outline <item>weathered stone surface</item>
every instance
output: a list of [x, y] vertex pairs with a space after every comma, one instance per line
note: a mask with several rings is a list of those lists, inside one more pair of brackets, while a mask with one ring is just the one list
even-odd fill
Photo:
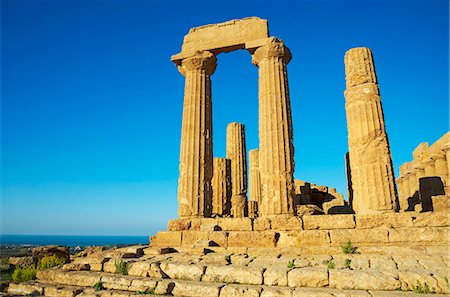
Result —
[[400, 288], [400, 282], [398, 279], [398, 275], [394, 274], [394, 273], [382, 272], [374, 270], [366, 271], [359, 271], [344, 269], [330, 269], [329, 272], [329, 284], [331, 288], [343, 289], [380, 290], [395, 290]]
[[230, 123], [227, 127], [227, 132], [226, 157], [230, 160], [231, 172], [231, 187], [232, 191], [231, 202], [231, 213], [234, 218], [241, 218], [246, 216], [247, 212], [247, 162], [246, 153], [245, 130], [244, 125], [239, 123]]
[[98, 272], [78, 271], [66, 271], [58, 269], [49, 269], [47, 270], [39, 270], [36, 275], [37, 279], [44, 281], [44, 282], [57, 283], [65, 285], [82, 286], [89, 287], [96, 283], [100, 280], [102, 275]]
[[258, 149], [254, 149], [249, 151], [249, 168], [250, 166], [249, 175], [249, 200], [252, 201], [256, 202], [256, 206], [261, 204], [261, 182], [259, 168], [259, 151]]
[[204, 296], [219, 297], [220, 288], [224, 286], [224, 284], [218, 283], [209, 283], [189, 281], [174, 280], [173, 282], [175, 285], [171, 293], [175, 296], [180, 296], [193, 297]]
[[253, 230], [257, 231], [261, 231], [270, 230], [271, 228], [271, 220], [268, 218], [257, 218], [253, 220]]
[[448, 228], [442, 227], [433, 227], [431, 228], [409, 228], [393, 229], [389, 229], [389, 241], [392, 242], [436, 242], [441, 243], [448, 242], [448, 236], [449, 232]]
[[208, 266], [202, 279], [202, 281], [207, 282], [218, 282], [231, 283], [248, 284], [259, 285], [263, 283], [263, 269], [256, 267], [243, 267], [231, 265], [226, 266]]
[[349, 214], [350, 215], [326, 215], [304, 216], [303, 221], [304, 229], [350, 229], [355, 228], [354, 216]]
[[252, 231], [252, 220], [248, 218], [219, 218], [218, 223], [220, 227], [223, 231]]
[[234, 297], [238, 296], [247, 297], [260, 297], [260, 293], [263, 289], [261, 287], [257, 287], [251, 286], [232, 284], [228, 284], [223, 287], [220, 292], [220, 297]]
[[167, 254], [176, 252], [177, 251], [172, 248], [168, 247], [148, 247], [143, 250], [145, 255], [151, 255], [151, 256]]
[[168, 225], [168, 231], [178, 231], [189, 230], [189, 229], [191, 226], [191, 220], [189, 219], [177, 219], [173, 220], [169, 220]]
[[318, 206], [311, 204], [307, 204], [309, 205], [301, 205], [297, 206], [297, 216], [299, 217], [303, 217], [309, 215], [315, 215], [324, 214], [324, 211], [320, 208]]
[[83, 291], [83, 288], [74, 286], [66, 286], [62, 287], [56, 286], [45, 286], [44, 289], [44, 295], [50, 297], [73, 297], [77, 295]]
[[352, 48], [345, 54], [346, 82], [347, 87], [345, 92], [349, 150], [349, 156], [351, 172], [352, 194], [352, 206], [356, 214], [366, 214], [380, 212], [393, 212], [397, 207], [397, 199], [395, 193], [395, 181], [389, 143], [385, 129], [384, 118], [371, 50], [367, 48]]
[[171, 231], [167, 232], [158, 232], [156, 236], [151, 239], [150, 242], [151, 246], [160, 246], [167, 247], [180, 246], [182, 243], [182, 232], [180, 231]]
[[413, 217], [411, 213], [385, 213], [381, 214], [361, 215], [356, 215], [356, 224], [357, 228], [368, 228], [385, 227], [392, 228], [409, 227], [413, 227]]
[[197, 241], [201, 241], [208, 240], [208, 232], [202, 231], [183, 231], [182, 234], [182, 245], [190, 245], [196, 243]]
[[387, 255], [371, 255], [370, 258], [370, 268], [373, 269], [380, 271], [385, 271], [394, 270], [397, 268], [397, 264], [393, 261], [392, 257]]
[[294, 153], [292, 123], [287, 72], [287, 65], [291, 58], [291, 53], [281, 40], [271, 37], [266, 40], [264, 44], [256, 49], [252, 56], [252, 63], [258, 66], [259, 80], [259, 145], [259, 168], [262, 187], [261, 198], [261, 204], [259, 208], [259, 215], [264, 216], [282, 214], [295, 214], [294, 197], [295, 193], [293, 176], [294, 168]]
[[24, 256], [22, 257], [9, 257], [8, 259], [8, 263], [15, 266], [26, 267], [30, 266], [34, 264], [34, 260], [33, 257], [29, 256]]
[[15, 295], [23, 296], [24, 295], [43, 295], [43, 287], [36, 283], [10, 283], [8, 289], [8, 294]]
[[56, 255], [58, 257], [65, 260], [66, 263], [70, 262], [70, 257], [69, 248], [67, 247], [58, 246], [54, 245], [49, 245], [51, 246], [41, 246], [33, 248], [32, 251], [33, 258], [37, 261], [38, 261], [43, 258], [43, 257]]
[[216, 244], [221, 247], [227, 247], [228, 243], [228, 233], [224, 231], [214, 231], [208, 233], [208, 239]]
[[449, 209], [449, 202], [450, 196], [446, 195], [438, 195], [436, 196], [432, 196], [432, 199], [433, 211], [437, 212], [441, 212], [448, 213]]
[[264, 288], [261, 294], [261, 297], [292, 297], [292, 293], [293, 289], [289, 288], [275, 287], [264, 287]]
[[189, 280], [196, 281], [200, 281], [204, 272], [205, 268], [203, 266], [192, 264], [188, 264], [174, 263], [164, 262], [159, 265], [161, 269], [169, 278], [174, 279]]
[[432, 212], [428, 212], [424, 213], [414, 214], [415, 218], [413, 222], [414, 227], [443, 227], [450, 226], [450, 218], [448, 214], [449, 213], [441, 212], [434, 213]]
[[302, 247], [312, 245], [328, 245], [330, 242], [329, 231], [321, 230], [305, 230], [301, 231], [293, 231], [279, 232], [279, 238], [277, 242], [277, 247], [283, 248], [286, 247]]
[[350, 241], [354, 243], [381, 243], [388, 242], [388, 229], [376, 229], [350, 229], [334, 230], [330, 230], [330, 236], [332, 244], [341, 244]]
[[298, 288], [293, 291], [292, 297], [335, 297], [329, 289], [313, 288]]
[[231, 187], [231, 160], [224, 158], [214, 158], [213, 166], [214, 172], [212, 180], [213, 195], [212, 202], [212, 214], [221, 216], [224, 215], [229, 215], [231, 212], [231, 194], [232, 196]]
[[302, 220], [301, 218], [292, 216], [275, 216], [270, 219], [271, 221], [271, 226], [272, 230], [281, 231], [301, 230], [303, 229]]
[[291, 287], [324, 287], [328, 285], [328, 274], [327, 269], [324, 268], [306, 267], [304, 268], [297, 268], [293, 269], [288, 272], [288, 285]]
[[425, 284], [429, 289], [430, 293], [442, 293], [442, 292], [438, 285], [437, 281], [428, 271], [420, 270], [413, 271], [399, 271], [398, 273], [401, 284], [401, 290], [411, 290], [415, 289], [419, 285], [425, 287]]
[[62, 269], [67, 270], [77, 271], [90, 270], [90, 266], [89, 264], [73, 263], [68, 263], [63, 265]]
[[147, 277], [148, 275], [148, 273], [151, 269], [152, 262], [143, 261], [134, 262], [128, 270], [128, 275], [136, 276]]
[[215, 55], [207, 51], [193, 53], [178, 63], [178, 69], [185, 77], [185, 88], [183, 114], [180, 150], [180, 174], [178, 182], [178, 198], [179, 206], [178, 213], [180, 217], [207, 217], [211, 215], [212, 199], [212, 194], [211, 181], [213, 174], [212, 129], [211, 76], [214, 73], [216, 65], [216, 59]]
[[288, 282], [287, 276], [288, 270], [285, 263], [285, 267], [281, 267], [271, 266], [267, 267], [267, 268], [264, 273], [264, 283], [265, 285], [274, 286], [287, 286]]
[[248, 246], [257, 247], [275, 247], [277, 240], [276, 242], [277, 237], [277, 233], [270, 231], [238, 231], [236, 232], [229, 232], [228, 239], [228, 247], [250, 247]]
[[149, 292], [150, 292], [155, 289], [157, 285], [157, 281], [153, 279], [133, 279], [129, 288], [130, 291]]
[[122, 275], [117, 275], [112, 274], [108, 275], [103, 275], [101, 279], [102, 284], [104, 288], [108, 289], [119, 290], [127, 290], [130, 286], [133, 279], [133, 277], [132, 276]]

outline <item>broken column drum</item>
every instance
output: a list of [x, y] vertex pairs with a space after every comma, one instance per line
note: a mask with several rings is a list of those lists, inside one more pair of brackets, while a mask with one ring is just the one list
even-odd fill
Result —
[[244, 125], [239, 123], [231, 123], [227, 126], [226, 141], [226, 157], [230, 160], [231, 168], [231, 187], [232, 191], [231, 202], [231, 213], [233, 217], [242, 217], [246, 216], [247, 208], [247, 163], [246, 154], [245, 131]]
[[385, 124], [378, 84], [371, 51], [367, 48], [353, 48], [348, 51], [345, 56], [346, 84], [345, 96], [346, 100], [346, 111], [348, 130], [348, 140], [350, 165], [352, 174], [353, 208], [356, 213], [363, 214], [394, 211], [398, 208], [392, 161], [387, 134], [385, 130]]
[[294, 197], [295, 193], [293, 176], [294, 168], [294, 158], [293, 135], [291, 112], [287, 72], [287, 65], [292, 57], [289, 50], [280, 39], [270, 37], [263, 46], [256, 49], [252, 56], [252, 61], [259, 69], [259, 139], [260, 143], [259, 150], [259, 168], [262, 188], [261, 193], [261, 203], [258, 207], [259, 216], [268, 216], [284, 214], [294, 215]]
[[212, 116], [211, 83], [210, 76], [214, 73], [216, 66], [216, 59], [214, 55], [207, 51], [198, 51], [191, 56], [184, 58], [178, 67], [179, 71], [185, 76], [185, 86], [181, 141], [178, 189], [178, 198], [179, 206], [178, 213], [180, 217], [207, 217], [211, 215], [212, 196], [211, 181], [213, 173], [212, 128]]
[[230, 214], [231, 208], [231, 167], [230, 160], [225, 158], [214, 158], [213, 166], [214, 168], [214, 172], [212, 180], [213, 199], [212, 200], [212, 214], [219, 216], [225, 216]]

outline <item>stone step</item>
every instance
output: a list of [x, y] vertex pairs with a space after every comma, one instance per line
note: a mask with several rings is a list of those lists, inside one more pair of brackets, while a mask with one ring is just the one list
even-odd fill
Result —
[[[187, 297], [235, 297], [239, 296], [256, 297], [431, 297], [448, 296], [439, 294], [429, 294], [410, 292], [393, 291], [357, 290], [344, 290], [328, 288], [292, 288], [272, 286], [239, 285], [237, 284], [216, 284], [188, 281], [176, 280], [171, 282], [170, 294], [161, 294], [157, 291], [150, 291], [144, 294], [162, 296]], [[106, 289], [97, 291], [92, 288], [57, 285], [38, 282], [29, 282], [27, 283], [11, 284], [8, 292], [8, 296], [18, 296], [41, 295], [49, 297], [135, 297], [144, 295], [143, 291], [139, 292]]]
[[[106, 289], [133, 291], [143, 291], [155, 289], [159, 292], [170, 292], [170, 287], [179, 282], [179, 288], [185, 285], [184, 281], [214, 291], [227, 284], [237, 284], [263, 286], [263, 285], [295, 288], [304, 287], [320, 288], [325, 287], [348, 290], [401, 290], [405, 291], [412, 290], [418, 287], [422, 287], [433, 293], [448, 293], [448, 281], [446, 277], [447, 270], [445, 268], [437, 272], [431, 272], [422, 268], [414, 266], [414, 260], [410, 264], [406, 258], [403, 264], [412, 270], [397, 270], [394, 263], [389, 268], [382, 258], [373, 268], [357, 269], [339, 268], [346, 259], [341, 259], [341, 263], [336, 262], [334, 268], [320, 264], [326, 260], [317, 258], [317, 266], [302, 266], [304, 263], [294, 261], [291, 267], [272, 265], [262, 261], [259, 265], [250, 266], [234, 265], [211, 265], [205, 266], [198, 264], [187, 264], [172, 262], [164, 262], [160, 264], [161, 278], [117, 274], [81, 271], [66, 271], [59, 269], [54, 269], [39, 271], [37, 275], [38, 279], [43, 282], [57, 284], [90, 287], [96, 283], [101, 282]], [[355, 265], [364, 265], [355, 261]], [[433, 266], [433, 261], [428, 264]]]

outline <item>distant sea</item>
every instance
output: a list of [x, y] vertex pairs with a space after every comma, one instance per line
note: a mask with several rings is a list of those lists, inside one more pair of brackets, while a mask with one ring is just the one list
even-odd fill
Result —
[[116, 245], [149, 244], [149, 236], [91, 236], [69, 235], [0, 235], [0, 245], [59, 245], [72, 247], [79, 246], [81, 247], [86, 246]]

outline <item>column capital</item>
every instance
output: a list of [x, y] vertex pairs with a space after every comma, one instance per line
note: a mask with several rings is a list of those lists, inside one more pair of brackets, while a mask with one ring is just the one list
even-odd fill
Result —
[[263, 61], [270, 58], [282, 58], [284, 63], [287, 64], [289, 63], [292, 57], [291, 53], [288, 47], [287, 48], [282, 40], [275, 37], [269, 37], [264, 45], [257, 48], [252, 55], [252, 62], [256, 67]]
[[217, 63], [216, 64], [217, 60], [215, 55], [208, 51], [197, 51], [189, 56], [181, 60], [176, 62], [178, 69], [182, 75], [186, 76], [187, 72], [198, 70], [205, 70], [208, 75], [212, 75], [215, 71]]

